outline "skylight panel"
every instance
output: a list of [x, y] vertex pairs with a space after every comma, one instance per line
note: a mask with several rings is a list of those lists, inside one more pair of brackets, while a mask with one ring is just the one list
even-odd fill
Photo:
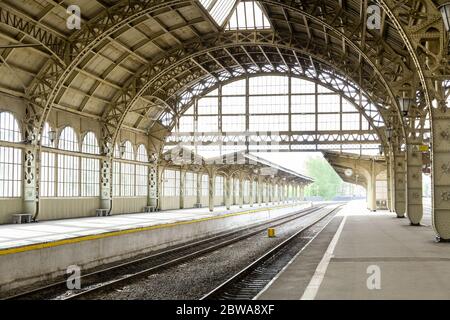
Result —
[[209, 8], [211, 5], [212, 3], [213, 5], [214, 0], [200, 0], [200, 2], [203, 6], [205, 9], [209, 10]]
[[227, 25], [227, 30], [240, 30], [263, 29], [270, 29], [271, 27], [269, 20], [263, 11], [260, 5], [257, 1], [243, 1], [238, 4]]
[[222, 26], [232, 10], [235, 5], [237, 0], [200, 0], [200, 2], [203, 6], [209, 13], [219, 26]]

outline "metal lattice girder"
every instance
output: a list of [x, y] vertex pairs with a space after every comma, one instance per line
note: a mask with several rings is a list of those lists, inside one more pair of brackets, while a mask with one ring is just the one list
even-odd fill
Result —
[[[385, 74], [394, 74], [398, 79], [399, 72], [404, 72], [409, 69], [404, 65], [403, 60], [396, 52], [395, 50], [389, 50], [389, 46], [385, 42], [375, 37], [367, 41], [373, 40], [375, 44], [382, 44], [384, 50], [377, 50], [369, 55], [365, 55], [363, 51], [359, 52], [360, 57], [364, 58], [371, 63], [376, 62], [383, 68], [382, 73]], [[344, 28], [340, 22], [343, 19], [336, 19], [336, 16], [331, 15], [333, 18], [329, 21], [327, 21], [322, 18], [317, 18], [313, 16], [310, 17], [311, 13], [308, 13], [298, 8], [293, 8], [285, 5], [289, 10], [293, 10], [297, 13], [303, 14], [303, 16], [308, 16], [308, 18], [315, 19], [317, 23], [326, 24], [326, 28], [337, 33], [336, 34], [344, 39], [351, 45], [357, 48], [357, 45], [353, 42], [348, 37], [352, 36], [354, 39], [355, 33], [355, 29], [351, 28], [346, 29], [342, 32]], [[361, 21], [353, 17], [350, 18], [347, 12], [343, 17], [346, 22], [353, 21], [355, 26], [362, 26]], [[387, 62], [391, 56], [395, 58], [389, 73], [388, 71]], [[382, 60], [377, 60], [381, 53], [386, 53]], [[338, 11], [341, 15], [343, 10], [327, 10], [331, 13]], [[395, 99], [391, 99], [391, 104], [396, 104]], [[192, 63], [198, 66], [198, 63], [190, 59]], [[364, 41], [365, 49], [369, 48]], [[327, 24], [328, 23], [334, 22], [335, 25]], [[120, 120], [116, 120], [114, 121], [120, 124]], [[370, 47], [374, 47], [371, 42]], [[276, 4], [281, 5], [278, 1]], [[204, 73], [207, 69], [203, 69]], [[392, 94], [390, 98], [394, 98]], [[370, 56], [372, 60], [368, 59]]]
[[263, 0], [259, 2], [265, 6], [269, 18], [275, 24], [280, 21], [284, 22], [290, 26], [291, 30], [297, 26], [302, 26], [310, 30], [314, 30], [314, 24], [324, 25], [327, 38], [326, 40], [329, 45], [331, 37], [341, 38], [350, 40], [343, 43], [344, 46], [354, 46], [362, 50], [361, 57], [381, 70], [390, 72], [388, 80], [394, 82], [399, 81], [400, 75], [399, 68], [404, 76], [413, 73], [414, 65], [407, 60], [402, 61], [398, 55], [407, 53], [392, 48], [396, 45], [384, 37], [375, 30], [368, 30], [366, 26], [367, 16], [364, 11], [366, 8], [362, 4], [355, 2], [356, 6], [352, 8], [352, 3], [347, 3], [345, 7], [342, 2], [336, 1], [309, 2], [303, 1], [292, 3], [292, 1], [281, 1]]
[[[360, 27], [364, 26], [365, 29], [365, 24], [360, 21], [358, 17], [352, 16], [349, 12], [341, 13], [344, 11], [331, 8], [333, 5], [338, 6], [338, 4], [333, 2], [324, 2], [320, 4], [315, 3], [310, 5], [310, 9], [304, 9], [308, 4], [301, 3], [303, 10], [294, 10], [293, 8], [279, 2], [269, 1], [262, 1], [262, 3], [273, 4], [274, 6], [286, 8], [295, 11], [297, 17], [303, 15], [303, 16], [316, 21], [321, 24], [325, 22], [330, 23], [325, 27], [337, 33], [339, 37], [348, 36], [348, 39], [355, 38], [354, 29], [349, 28], [346, 33], [340, 31], [343, 30], [341, 21], [345, 18], [347, 23], [349, 22], [355, 22], [355, 25]], [[383, 61], [385, 74], [387, 74], [386, 61], [397, 54], [391, 50], [390, 51], [388, 46], [383, 42], [383, 39], [378, 39], [375, 34], [372, 38], [368, 40], [368, 44], [369, 40], [374, 42], [374, 46], [370, 43], [372, 47], [375, 47], [373, 56], [376, 56], [375, 60], [379, 65], [382, 60]], [[398, 58], [395, 65], [395, 62], [391, 70], [395, 73], [395, 77], [398, 78], [400, 73], [405, 71], [405, 65]], [[329, 14], [327, 14], [316, 18], [312, 13], [319, 6], [327, 6], [327, 10], [320, 10]], [[297, 22], [289, 20], [289, 26]], [[383, 50], [379, 47], [380, 43], [383, 45]], [[283, 17], [288, 20], [286, 13]], [[342, 15], [342, 17], [337, 17], [337, 15]], [[408, 72], [412, 75], [412, 70]], [[270, 11], [268, 16], [271, 17]], [[288, 31], [292, 32], [292, 28]]]
[[442, 22], [442, 16], [433, 1], [429, 0], [414, 0], [401, 2], [390, 0], [378, 0], [379, 3], [386, 12], [389, 17], [398, 31], [405, 45], [416, 68], [427, 107], [431, 108], [431, 102], [435, 97], [439, 102], [442, 98], [437, 90], [435, 92], [434, 80], [443, 80], [442, 75], [446, 74], [446, 64], [441, 64], [447, 55], [446, 31]]
[[69, 40], [71, 44], [70, 50], [66, 55], [71, 59], [67, 66], [61, 64], [61, 62], [54, 59], [50, 59], [28, 89], [27, 94], [35, 112], [39, 114], [39, 120], [36, 126], [41, 132], [43, 125], [47, 117], [56, 100], [60, 95], [65, 82], [69, 79], [75, 77], [72, 73], [76, 72], [77, 67], [88, 57], [92, 50], [113, 34], [119, 32], [132, 22], [145, 16], [150, 16], [155, 12], [163, 10], [173, 10], [172, 7], [193, 5], [191, 1], [175, 0], [171, 1], [157, 0], [125, 0], [105, 10], [98, 16], [90, 21], [79, 31], [73, 34]]
[[57, 59], [59, 64], [63, 64], [67, 57], [66, 54], [69, 47], [69, 42], [63, 37], [38, 23], [20, 15], [7, 8], [2, 7], [0, 3], [0, 23], [17, 30], [35, 40], [53, 54], [53, 58]]
[[[316, 63], [315, 73], [308, 69], [301, 69], [293, 66], [284, 73], [280, 72], [268, 71], [272, 75], [286, 75], [314, 82], [346, 98], [367, 120], [374, 129], [379, 131], [379, 128], [385, 126], [383, 115], [380, 111], [386, 110], [382, 106], [374, 104], [371, 99], [354, 84], [341, 76], [332, 70], [323, 70], [323, 68], [318, 68], [320, 64]], [[265, 73], [257, 72], [229, 78], [224, 81], [217, 82], [212, 79], [207, 77], [194, 86], [177, 95], [180, 97], [177, 104], [176, 114], [181, 115], [191, 106], [195, 98], [200, 97], [217, 88], [221, 85], [225, 85], [232, 81], [242, 80], [246, 77], [255, 77], [263, 75]], [[380, 139], [384, 140], [384, 132], [379, 132]], [[297, 56], [297, 60], [303, 59]], [[173, 112], [173, 109], [166, 112]], [[234, 72], [238, 73], [239, 69]], [[162, 118], [166, 117], [162, 114]]]
[[304, 131], [298, 132], [230, 132], [224, 133], [220, 132], [202, 133], [178, 133], [174, 132], [166, 139], [166, 146], [176, 145], [181, 146], [211, 146], [215, 145], [220, 146], [226, 145], [231, 146], [244, 146], [248, 145], [259, 146], [268, 146], [272, 147], [281, 146], [309, 145], [340, 144], [378, 144], [382, 141], [378, 137], [377, 132], [373, 130], [356, 130], [343, 133], [339, 131], [314, 131], [308, 132]]
[[[206, 61], [201, 68], [190, 59], [193, 55], [183, 51], [175, 52], [171, 59], [164, 58], [161, 67], [156, 64], [152, 67], [158, 70], [164, 70], [159, 77], [148, 78], [144, 76], [137, 78], [129, 89], [125, 90], [119, 103], [111, 108], [105, 117], [107, 125], [114, 131], [119, 127], [125, 115], [131, 108], [140, 95], [157, 98], [156, 104], [160, 101], [164, 101], [169, 105], [174, 105], [177, 93], [191, 87], [195, 90], [195, 84], [201, 79], [211, 83], [217, 78], [225, 80], [231, 78], [231, 69], [236, 77], [246, 73], [255, 73], [260, 70], [251, 70], [257, 60], [262, 65], [267, 64], [266, 57], [261, 50], [261, 46], [271, 48], [276, 47], [278, 52], [283, 51], [282, 58], [278, 53], [273, 57], [280, 66], [279, 70], [272, 70], [262, 67], [260, 71], [273, 72], [290, 72], [303, 73], [313, 77], [322, 77], [325, 82], [334, 76], [318, 74], [318, 66], [324, 63], [314, 62], [306, 55], [312, 56], [321, 54], [289, 49], [288, 43], [292, 43], [292, 39], [278, 38], [274, 45], [274, 37], [278, 36], [270, 32], [259, 32], [255, 34], [258, 38], [252, 37], [253, 32], [245, 32], [242, 38], [236, 39], [236, 33], [229, 33], [221, 37], [226, 39], [215, 39], [215, 43], [226, 40], [224, 45], [211, 44], [203, 52], [197, 47], [192, 50], [196, 56], [205, 56], [201, 60]], [[366, 86], [370, 86], [377, 102], [384, 102], [388, 94], [385, 87], [374, 79], [372, 74], [367, 74], [365, 82]], [[251, 53], [254, 54], [250, 47], [257, 41], [261, 43], [258, 47], [260, 58], [255, 57], [251, 59], [247, 56]], [[335, 73], [338, 66], [320, 68]], [[181, 53], [185, 54], [189, 58], [173, 57]], [[343, 68], [352, 62], [342, 60]], [[249, 50], [242, 49], [248, 45], [243, 41], [249, 41]], [[218, 58], [212, 59], [207, 57], [214, 54]], [[283, 65], [285, 61], [289, 61], [288, 66]], [[138, 80], [143, 86], [136, 85]], [[156, 73], [147, 70], [147, 74]], [[347, 79], [343, 74], [340, 79]], [[226, 72], [222, 67], [227, 65]], [[233, 45], [234, 40], [240, 41]], [[325, 56], [321, 61], [327, 61]], [[345, 70], [340, 73], [345, 74]], [[175, 113], [172, 109], [170, 113]]]
[[[341, 7], [339, 1], [305, 2], [279, 1], [262, 1], [271, 20], [275, 22], [274, 27], [290, 46], [306, 46], [308, 52], [322, 53], [323, 59], [329, 62], [342, 61], [344, 74], [350, 75], [359, 86], [364, 80], [364, 91], [381, 92], [380, 96], [385, 96], [385, 104], [396, 105], [395, 91], [398, 86], [408, 80], [410, 74], [414, 75], [414, 67], [418, 68], [417, 59], [418, 54], [411, 51], [409, 47], [405, 55], [400, 39], [405, 40], [402, 33], [405, 29], [404, 25], [410, 24], [402, 20], [402, 12], [410, 10], [407, 4], [420, 1], [410, 1], [395, 7], [395, 1], [379, 1], [387, 9], [388, 15], [385, 25], [395, 24], [389, 30], [389, 35], [366, 32], [362, 5], [360, 12], [351, 7], [351, 3]], [[134, 23], [155, 13], [181, 6], [193, 6], [193, 1], [124, 0], [106, 10], [90, 21], [70, 38], [72, 45], [69, 53], [70, 63], [67, 68], [53, 61], [49, 61], [28, 91], [30, 101], [36, 105], [36, 110], [40, 114], [38, 126], [41, 127], [54, 103], [61, 98], [65, 84], [75, 78], [77, 65], [88, 65], [94, 49], [100, 46], [113, 35], [120, 34]], [[117, 131], [121, 128], [124, 118], [134, 105], [120, 104], [116, 106], [117, 101], [113, 101], [113, 107], [105, 113], [106, 125], [106, 134], [115, 136]], [[192, 67], [199, 70], [192, 70], [189, 78], [192, 82], [201, 75], [211, 73], [201, 60], [188, 55]], [[240, 33], [235, 33], [229, 38], [235, 38], [230, 47], [236, 48], [236, 43], [247, 37], [244, 43], [251, 44], [253, 39], [257, 46], [261, 33], [248, 33], [244, 36]], [[288, 33], [280, 27], [281, 16], [280, 9], [286, 11], [282, 16], [287, 22]], [[265, 43], [279, 43], [278, 37], [268, 34]], [[255, 53], [249, 53], [248, 60], [254, 60], [256, 69], [261, 69], [261, 64], [253, 58]], [[136, 78], [129, 81], [132, 90], [136, 90]], [[180, 42], [180, 48], [187, 48], [192, 39], [186, 42]], [[158, 105], [164, 105], [165, 100], [158, 100], [157, 94], [154, 101]], [[159, 58], [155, 57], [151, 63], [157, 63]], [[276, 66], [270, 59], [266, 64]], [[407, 30], [406, 35], [412, 34], [414, 30]], [[171, 77], [166, 74], [165, 79], [170, 82]], [[128, 95], [126, 86], [123, 95]], [[264, 50], [261, 56], [268, 56]], [[219, 65], [224, 61], [216, 59]], [[411, 55], [415, 63], [410, 63]], [[223, 37], [224, 43], [230, 40]], [[179, 80], [172, 77], [174, 83]], [[396, 10], [400, 12], [389, 15]], [[159, 88], [157, 93], [165, 89]]]

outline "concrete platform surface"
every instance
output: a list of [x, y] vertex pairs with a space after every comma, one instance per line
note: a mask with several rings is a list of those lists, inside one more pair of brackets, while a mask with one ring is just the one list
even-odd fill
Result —
[[59, 279], [67, 272], [68, 266], [76, 265], [83, 270], [87, 270], [170, 247], [198, 240], [209, 236], [263, 222], [311, 207], [311, 202], [294, 203], [266, 206], [260, 206], [226, 209], [222, 207], [211, 213], [206, 209], [191, 209], [139, 214], [133, 214], [42, 222], [24, 225], [10, 225], [0, 226], [0, 286], [0, 293], [6, 293], [18, 288]]
[[[257, 299], [419, 299], [450, 299], [450, 243], [435, 243], [434, 238], [435, 233], [429, 224], [419, 227], [409, 226], [409, 219], [397, 219], [394, 214], [384, 211], [372, 213], [364, 209], [364, 202], [350, 202], [322, 231], [303, 252], [296, 257], [260, 295]], [[424, 216], [425, 224], [430, 221], [429, 211]]]
[[[280, 206], [291, 206], [292, 203], [256, 206], [245, 205], [241, 208], [233, 205], [229, 211], [224, 207], [216, 207], [214, 212], [209, 212], [209, 208], [203, 208], [172, 210], [150, 213], [127, 214], [104, 217], [94, 217], [46, 221], [28, 224], [20, 224], [0, 225], [0, 255], [2, 250], [19, 247], [64, 240], [80, 237], [96, 235], [127, 230], [151, 227], [154, 226], [175, 224], [176, 223], [201, 221], [231, 214], [245, 213], [254, 210], [270, 208], [276, 208]], [[283, 209], [273, 213], [276, 214], [284, 214], [287, 209]]]

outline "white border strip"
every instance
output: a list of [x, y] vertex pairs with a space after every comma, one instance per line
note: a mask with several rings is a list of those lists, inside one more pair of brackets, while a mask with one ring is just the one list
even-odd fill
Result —
[[300, 300], [314, 300], [322, 283], [330, 261], [333, 256], [334, 251], [342, 231], [348, 215], [344, 215], [344, 217], [337, 231], [329, 245], [322, 259], [317, 267], [315, 272], [303, 295]]
[[268, 290], [272, 285], [285, 271], [304, 251], [329, 224], [333, 221], [335, 217], [334, 217], [328, 221], [320, 230], [320, 231], [316, 233], [300, 251], [289, 261], [287, 265], [283, 267], [281, 271], [268, 283], [260, 293], [251, 300], [258, 300], [262, 294]]

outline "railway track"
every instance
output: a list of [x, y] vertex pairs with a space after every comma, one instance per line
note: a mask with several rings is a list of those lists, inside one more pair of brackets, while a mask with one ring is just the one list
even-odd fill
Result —
[[283, 268], [302, 250], [308, 245], [311, 239], [320, 232], [309, 232], [315, 226], [321, 223], [325, 225], [324, 220], [331, 215], [337, 212], [343, 206], [339, 204], [336, 208], [330, 209], [329, 213], [319, 218], [307, 226], [306, 226], [278, 245], [274, 248], [270, 250], [258, 259], [240, 271], [206, 295], [201, 298], [201, 300], [251, 300], [256, 297]]
[[112, 289], [139, 277], [145, 276], [185, 262], [248, 238], [262, 232], [266, 231], [268, 227], [277, 227], [322, 210], [327, 205], [321, 205], [310, 208], [301, 210], [294, 213], [249, 227], [242, 228], [231, 232], [215, 236], [152, 254], [93, 272], [84, 274], [80, 278], [83, 287], [79, 290], [68, 290], [66, 280], [59, 281], [55, 283], [31, 290], [13, 296], [2, 298], [6, 300], [41, 300], [45, 299], [56, 300], [66, 300], [87, 298], [104, 290]]

